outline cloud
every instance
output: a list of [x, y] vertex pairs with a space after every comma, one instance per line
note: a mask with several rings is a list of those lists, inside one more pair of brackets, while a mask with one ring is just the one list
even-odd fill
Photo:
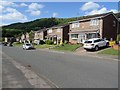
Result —
[[58, 13], [54, 12], [52, 16], [53, 17], [57, 17], [58, 15]]
[[6, 7], [10, 7], [8, 6], [13, 7], [15, 7], [19, 6], [15, 3], [7, 1], [0, 1], [0, 6]]
[[31, 3], [28, 7], [27, 13], [28, 12], [32, 15], [37, 16], [41, 14], [40, 8], [41, 10], [44, 6], [44, 5], [36, 3]]
[[20, 6], [29, 6], [27, 4], [23, 3], [21, 3]]
[[99, 14], [110, 12], [116, 13], [119, 12], [115, 9], [108, 10], [108, 9], [104, 7], [100, 9], [96, 9], [89, 12], [86, 12], [86, 15], [90, 15]]
[[36, 3], [33, 3], [29, 5], [28, 8], [33, 10], [37, 10], [43, 8], [44, 6], [44, 5]]
[[20, 21], [24, 22], [28, 20], [27, 17], [20, 12], [13, 8], [7, 8], [5, 9], [4, 10], [4, 11], [2, 15], [0, 15], [0, 19], [3, 21]]
[[102, 6], [96, 3], [92, 2], [88, 2], [83, 5], [82, 6], [80, 9], [80, 10], [84, 11], [86, 15], [90, 15], [99, 14], [110, 12], [117, 13], [119, 11], [115, 9], [108, 10], [105, 6], [104, 8], [103, 4]]
[[92, 2], [88, 2], [84, 4], [80, 9], [80, 10], [84, 11], [93, 9], [97, 9], [100, 8], [100, 5], [96, 3]]

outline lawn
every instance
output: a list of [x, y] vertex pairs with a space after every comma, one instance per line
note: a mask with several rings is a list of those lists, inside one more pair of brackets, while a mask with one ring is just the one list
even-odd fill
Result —
[[24, 44], [22, 43], [15, 42], [14, 41], [13, 46], [22, 46]]
[[115, 55], [120, 55], [120, 51], [116, 50], [112, 48], [108, 48], [110, 49], [107, 49], [98, 53], [98, 54], [102, 54]]
[[69, 51], [74, 51], [81, 46], [83, 45], [77, 44], [72, 45], [70, 44], [65, 44], [62, 46], [58, 46], [52, 49], [56, 50]]
[[42, 44], [44, 45], [34, 45], [35, 48], [43, 48], [41, 49], [46, 48], [51, 48], [56, 46], [54, 45]]

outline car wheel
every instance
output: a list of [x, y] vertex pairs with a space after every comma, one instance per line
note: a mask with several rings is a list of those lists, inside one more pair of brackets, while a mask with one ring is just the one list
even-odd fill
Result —
[[95, 46], [95, 51], [98, 51], [99, 49], [99, 47], [97, 46]]

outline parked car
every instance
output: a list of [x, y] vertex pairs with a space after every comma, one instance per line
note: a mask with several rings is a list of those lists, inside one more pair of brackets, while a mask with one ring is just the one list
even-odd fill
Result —
[[29, 43], [25, 43], [24, 45], [23, 43], [23, 48], [24, 50], [33, 49], [33, 45]]
[[100, 47], [106, 47], [104, 46], [108, 47], [109, 46], [109, 42], [110, 41], [99, 38], [95, 38], [87, 40], [84, 42], [84, 47], [83, 45], [84, 49], [89, 50], [93, 49], [94, 50], [96, 51], [99, 50]]
[[7, 42], [3, 42], [2, 44], [3, 46], [7, 46], [8, 43]]

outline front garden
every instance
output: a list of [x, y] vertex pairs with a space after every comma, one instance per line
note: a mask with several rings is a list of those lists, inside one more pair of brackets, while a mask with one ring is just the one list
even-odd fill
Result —
[[101, 54], [112, 55], [120, 55], [120, 50], [116, 50], [112, 48], [108, 48], [108, 49], [102, 51], [97, 54]]
[[72, 52], [76, 50], [78, 48], [82, 46], [81, 44], [62, 44], [64, 45], [57, 46], [51, 49], [56, 50], [68, 51], [72, 51]]

